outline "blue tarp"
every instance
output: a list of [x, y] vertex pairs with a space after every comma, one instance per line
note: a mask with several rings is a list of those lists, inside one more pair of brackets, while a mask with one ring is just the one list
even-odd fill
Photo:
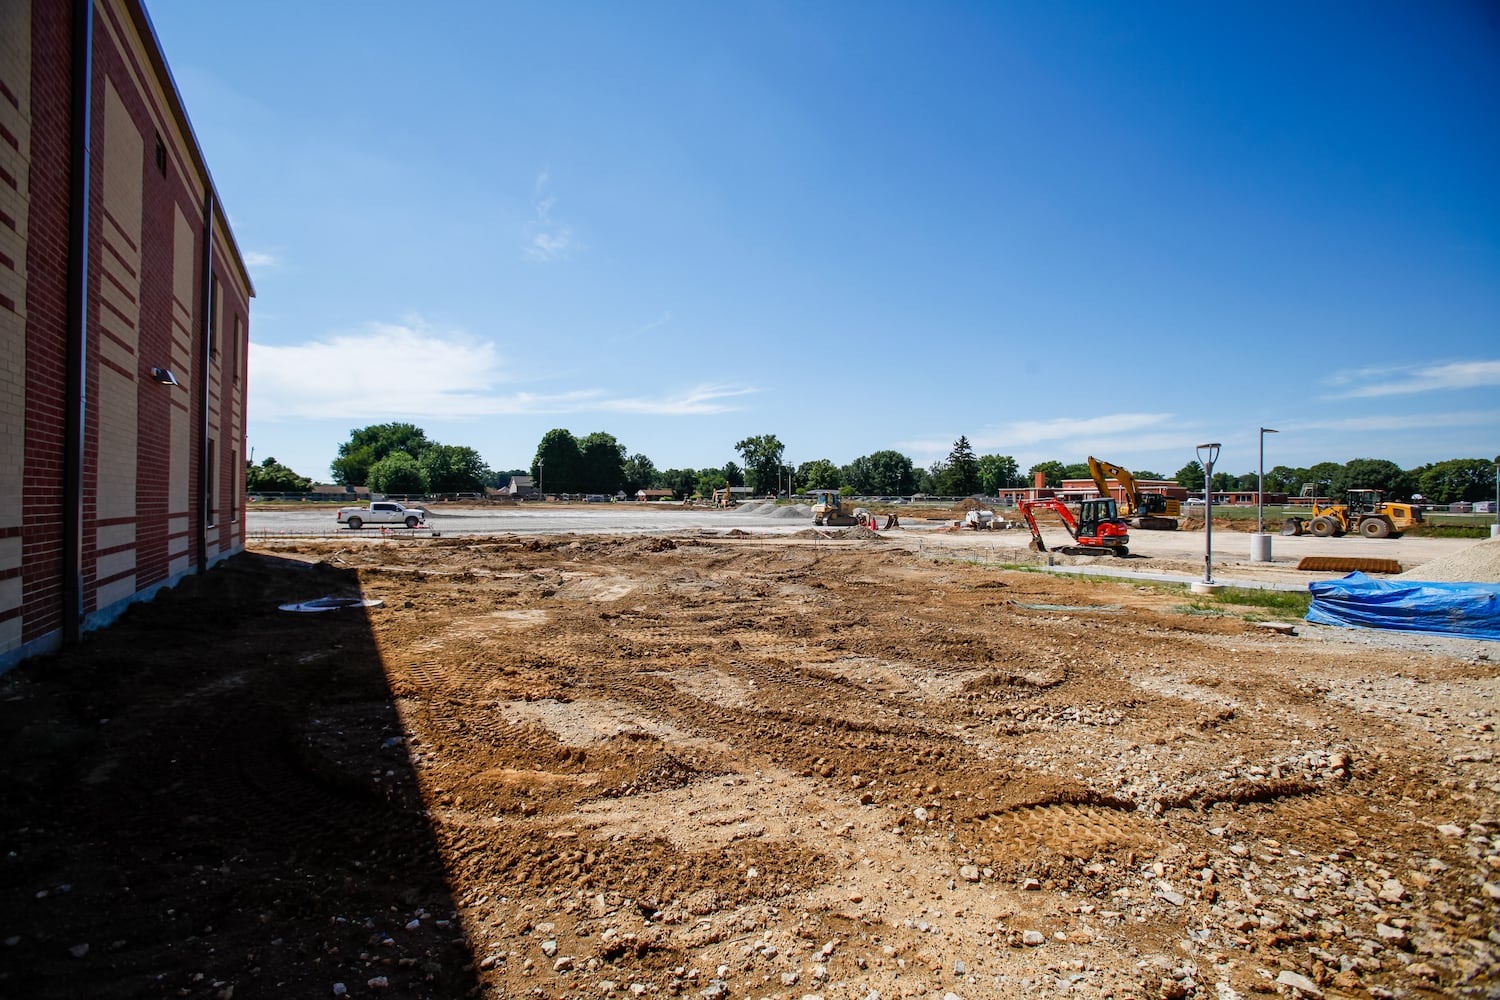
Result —
[[1456, 583], [1377, 579], [1355, 572], [1339, 580], [1309, 583], [1312, 601], [1306, 620], [1313, 623], [1350, 627], [1363, 627], [1460, 636], [1500, 642], [1500, 584]]

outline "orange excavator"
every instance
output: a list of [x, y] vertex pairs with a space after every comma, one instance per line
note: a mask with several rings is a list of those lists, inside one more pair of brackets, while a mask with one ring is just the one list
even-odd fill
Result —
[[1032, 533], [1031, 549], [1040, 552], [1048, 551], [1033, 513], [1036, 508], [1048, 509], [1057, 514], [1077, 544], [1058, 550], [1068, 554], [1096, 555], [1108, 553], [1118, 557], [1127, 556], [1129, 539], [1126, 523], [1119, 517], [1116, 501], [1112, 498], [1092, 499], [1080, 501], [1078, 516], [1074, 516], [1068, 505], [1056, 498], [1041, 498], [1033, 500], [1020, 500], [1018, 506]]

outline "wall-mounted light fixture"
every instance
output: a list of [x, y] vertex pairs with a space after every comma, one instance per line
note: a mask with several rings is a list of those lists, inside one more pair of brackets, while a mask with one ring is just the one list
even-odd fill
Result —
[[156, 382], [162, 384], [175, 386], [179, 384], [173, 373], [168, 369], [157, 367], [153, 367], [150, 372], [152, 379]]

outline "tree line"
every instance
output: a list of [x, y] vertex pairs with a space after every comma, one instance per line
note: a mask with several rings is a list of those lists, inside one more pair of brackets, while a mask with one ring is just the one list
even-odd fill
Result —
[[[715, 467], [658, 469], [647, 455], [631, 452], [612, 434], [598, 430], [580, 437], [561, 427], [544, 433], [526, 470], [492, 471], [473, 448], [438, 444], [412, 423], [385, 423], [352, 430], [329, 469], [336, 484], [367, 486], [374, 492], [390, 494], [459, 493], [507, 486], [514, 475], [529, 474], [534, 485], [548, 493], [636, 494], [638, 490], [670, 490], [674, 499], [710, 495], [716, 488], [748, 486], [756, 495], [827, 489], [864, 496], [928, 494], [942, 496], [995, 495], [1004, 490], [1029, 487], [1039, 472], [1048, 487], [1059, 488], [1065, 480], [1089, 479], [1087, 462], [1041, 461], [1022, 472], [1013, 455], [978, 454], [961, 434], [946, 457], [923, 469], [897, 450], [879, 450], [841, 465], [823, 457], [788, 466], [784, 446], [774, 433], [748, 436], [733, 445], [738, 458]], [[1307, 484], [1318, 496], [1337, 496], [1352, 488], [1375, 488], [1396, 499], [1419, 497], [1434, 504], [1481, 500], [1494, 496], [1495, 460], [1453, 459], [1406, 469], [1389, 460], [1361, 458], [1344, 463], [1322, 462], [1307, 468], [1278, 465], [1265, 472], [1266, 492], [1299, 495]], [[312, 483], [270, 457], [257, 466], [247, 462], [246, 492], [293, 492], [310, 490]], [[1172, 479], [1188, 491], [1204, 489], [1204, 468], [1193, 460], [1168, 477], [1149, 469], [1131, 470], [1138, 480]], [[1257, 489], [1256, 472], [1243, 474], [1214, 472], [1213, 489], [1224, 493]]]

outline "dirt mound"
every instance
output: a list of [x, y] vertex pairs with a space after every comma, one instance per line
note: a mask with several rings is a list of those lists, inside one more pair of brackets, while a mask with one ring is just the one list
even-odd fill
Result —
[[879, 532], [871, 529], [863, 525], [856, 525], [843, 532], [842, 537], [847, 539], [862, 540], [883, 540]]
[[1395, 579], [1445, 582], [1500, 583], [1500, 538], [1491, 538], [1449, 555], [1429, 562], [1399, 575]]

